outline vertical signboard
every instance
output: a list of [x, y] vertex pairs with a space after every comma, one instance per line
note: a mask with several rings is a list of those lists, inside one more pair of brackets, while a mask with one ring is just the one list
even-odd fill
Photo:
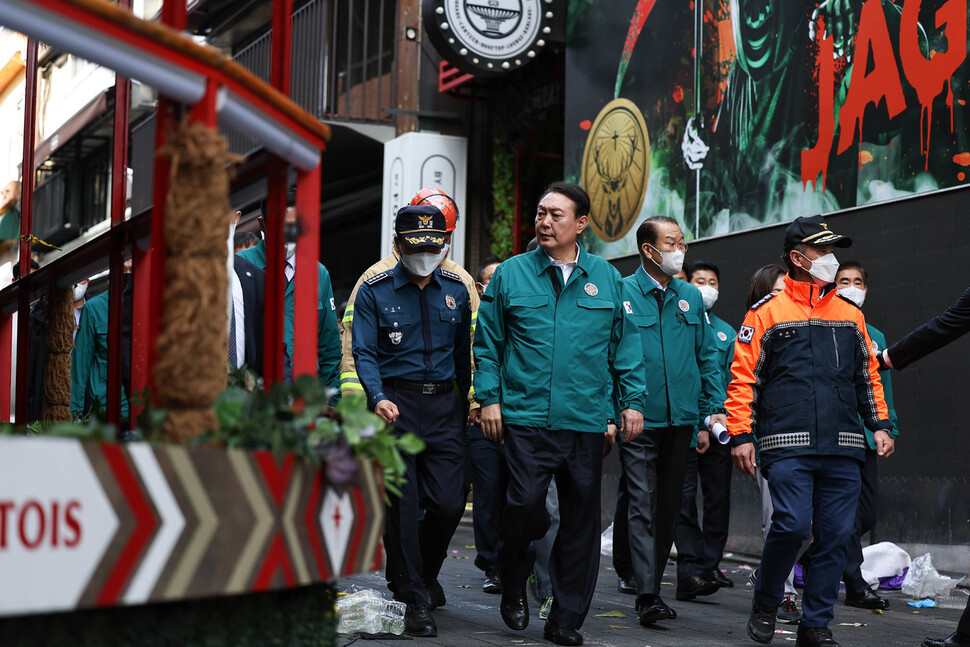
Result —
[[459, 216], [456, 228], [452, 235], [450, 258], [460, 265], [464, 265], [465, 255], [467, 160], [467, 138], [432, 133], [412, 132], [400, 136], [386, 143], [384, 153], [384, 177], [382, 206], [381, 255], [385, 255], [390, 251], [393, 239], [395, 214], [422, 188], [438, 188], [453, 198], [458, 208]]

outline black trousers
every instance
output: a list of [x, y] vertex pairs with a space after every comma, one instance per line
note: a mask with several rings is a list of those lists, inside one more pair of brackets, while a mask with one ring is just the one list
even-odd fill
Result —
[[385, 387], [385, 393], [399, 408], [400, 416], [395, 425], [395, 433], [413, 432], [427, 444], [425, 450], [417, 455], [402, 455], [408, 468], [400, 498], [391, 494], [385, 524], [386, 578], [395, 599], [412, 606], [423, 606], [430, 602], [427, 586], [436, 581], [447, 552], [447, 547], [463, 513], [462, 482], [464, 462], [462, 433], [464, 412], [463, 403], [456, 391], [432, 395], [428, 395]]
[[[688, 448], [686, 458], [682, 503], [675, 529], [674, 540], [677, 550], [677, 576], [680, 581], [692, 575], [701, 576], [704, 570], [703, 558], [704, 546], [704, 537], [698, 520], [697, 499], [699, 457], [695, 448]], [[705, 526], [707, 521], [705, 512]]]
[[854, 595], [860, 595], [868, 586], [861, 573], [861, 566], [863, 562], [863, 554], [861, 542], [861, 537], [874, 527], [877, 519], [878, 499], [878, 474], [877, 470], [878, 456], [875, 451], [867, 449], [864, 463], [861, 467], [861, 490], [851, 539], [847, 551], [846, 564], [843, 575], [847, 593]]
[[970, 640], [970, 605], [965, 609], [961, 617], [957, 627], [957, 633]]
[[618, 482], [617, 499], [614, 515], [613, 530], [613, 566], [619, 578], [626, 580], [633, 577], [633, 566], [629, 540], [629, 495], [627, 489], [626, 478], [621, 469], [621, 474]]
[[508, 482], [508, 472], [501, 444], [490, 440], [484, 436], [481, 427], [468, 425], [464, 442], [466, 457], [466, 480], [471, 484], [473, 493], [473, 527], [477, 553], [474, 565], [488, 574], [499, 573], [500, 523], [505, 503], [505, 498]]
[[501, 574], [506, 592], [519, 591], [524, 587], [536, 557], [530, 543], [543, 537], [551, 524], [545, 502], [551, 479], [556, 478], [560, 505], [560, 527], [550, 558], [550, 577], [554, 599], [549, 620], [566, 628], [577, 629], [581, 627], [589, 610], [598, 573], [600, 539], [600, 484], [602, 472], [603, 434], [507, 425], [505, 432], [505, 448], [509, 477], [506, 503], [501, 522]]
[[[649, 594], [659, 595], [664, 568], [673, 543], [675, 527], [681, 507], [687, 454], [692, 436], [692, 427], [647, 428], [633, 441], [622, 441], [619, 445], [620, 457], [629, 497], [628, 536], [634, 574], [638, 584], [638, 597]], [[616, 542], [616, 528], [614, 524], [614, 545]]]
[[718, 569], [728, 537], [731, 502], [730, 498], [733, 464], [729, 445], [722, 445], [713, 438], [709, 449], [703, 454], [697, 456], [697, 464], [703, 499], [703, 552], [702, 567], [704, 571]]

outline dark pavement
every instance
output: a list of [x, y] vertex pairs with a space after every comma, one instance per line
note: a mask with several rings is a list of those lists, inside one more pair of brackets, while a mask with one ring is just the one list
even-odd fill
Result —
[[[746, 581], [751, 567], [726, 559], [721, 565], [736, 586], [690, 602], [677, 602], [674, 596], [675, 566], [669, 561], [664, 580], [664, 598], [678, 613], [679, 619], [656, 624], [651, 630], [638, 625], [634, 607], [635, 596], [618, 593], [610, 558], [601, 558], [599, 578], [591, 610], [581, 631], [587, 645], [607, 647], [688, 647], [734, 645], [754, 646], [758, 644], [748, 638], [744, 629], [751, 602], [751, 588]], [[474, 540], [470, 523], [463, 522], [454, 536], [440, 579], [448, 604], [434, 612], [439, 637], [414, 639], [422, 644], [452, 647], [482, 647], [496, 645], [519, 647], [553, 644], [542, 638], [543, 621], [537, 619], [538, 605], [530, 600], [531, 621], [526, 631], [518, 632], [506, 628], [499, 614], [499, 596], [481, 592], [483, 573], [474, 566]], [[891, 601], [890, 609], [880, 614], [837, 604], [832, 628], [835, 638], [845, 647], [918, 646], [926, 635], [945, 636], [954, 631], [960, 614], [959, 610], [915, 609], [906, 605], [906, 598], [898, 592], [883, 592]], [[342, 588], [351, 583], [376, 589], [389, 597], [382, 572], [341, 579], [337, 585]], [[340, 645], [368, 645], [393, 647], [408, 637], [403, 636], [396, 640], [365, 640], [352, 637], [341, 638]], [[779, 624], [773, 645], [794, 644], [796, 626]], [[625, 617], [600, 617], [596, 615], [620, 612]]]

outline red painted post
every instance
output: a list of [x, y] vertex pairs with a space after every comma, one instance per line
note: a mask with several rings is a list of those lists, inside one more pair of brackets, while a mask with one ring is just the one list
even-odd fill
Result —
[[[112, 165], [111, 208], [110, 219], [112, 231], [109, 248], [109, 282], [108, 341], [108, 355], [106, 399], [105, 405], [108, 423], [121, 427], [122, 389], [121, 378], [123, 323], [123, 271], [125, 239], [117, 228], [124, 220], [127, 197], [127, 176], [130, 105], [130, 81], [116, 74], [112, 151]], [[119, 0], [119, 5], [130, 9], [130, 0]], [[131, 397], [129, 392], [123, 397]]]
[[290, 93], [290, 64], [292, 49], [292, 24], [293, 0], [274, 0], [273, 7], [271, 53], [271, 84], [283, 94], [289, 97]]
[[13, 367], [12, 363], [13, 331], [13, 320], [11, 316], [0, 312], [0, 421], [11, 421], [11, 392]]
[[[169, 185], [169, 165], [166, 158], [156, 154], [165, 145], [166, 131], [170, 126], [176, 105], [164, 96], [159, 96], [156, 105], [155, 140], [154, 150], [153, 195], [151, 219], [151, 248], [142, 256], [135, 254], [134, 273], [135, 288], [133, 292], [132, 389], [138, 391], [147, 388], [151, 393], [153, 386], [153, 376], [151, 370], [157, 359], [156, 341], [160, 331], [166, 275], [167, 250], [164, 243], [165, 206]], [[182, 31], [186, 24], [186, 0], [163, 0], [161, 11], [161, 23]]]
[[268, 166], [266, 211], [263, 215], [265, 227], [265, 244], [266, 260], [264, 322], [264, 358], [263, 362], [264, 384], [266, 389], [283, 378], [284, 304], [286, 287], [284, 269], [283, 229], [286, 205], [287, 164], [276, 157], [271, 157]]
[[[296, 270], [294, 296], [294, 360], [293, 373], [294, 379], [301, 374], [317, 376], [318, 354], [318, 315], [317, 311], [319, 274], [317, 269], [320, 241], [320, 194], [321, 166], [317, 165], [313, 170], [298, 173], [296, 202], [297, 214], [301, 224], [301, 232], [296, 251]], [[324, 303], [319, 306], [328, 309], [332, 304]]]
[[29, 312], [30, 297], [29, 280], [31, 253], [31, 243], [24, 239], [32, 233], [33, 196], [35, 181], [35, 161], [34, 156], [36, 124], [38, 54], [38, 42], [30, 38], [27, 48], [23, 143], [21, 214], [21, 238], [19, 254], [18, 319], [17, 331], [16, 400], [15, 404], [16, 422], [21, 425], [27, 423], [28, 363], [30, 323]]
[[218, 83], [210, 78], [207, 80], [205, 93], [201, 99], [194, 105], [190, 108], [190, 121], [194, 123], [200, 123], [210, 128], [215, 128], [217, 125], [217, 101]]

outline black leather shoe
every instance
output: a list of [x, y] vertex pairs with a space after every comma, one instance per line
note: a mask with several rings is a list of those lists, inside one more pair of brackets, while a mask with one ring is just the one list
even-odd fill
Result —
[[446, 598], [442, 588], [439, 582], [436, 580], [432, 582], [425, 583], [425, 586], [428, 593], [430, 604], [430, 612], [446, 605]]
[[846, 591], [845, 602], [847, 606], [870, 610], [879, 609], [886, 609], [890, 606], [889, 601], [875, 593], [868, 585], [860, 595], [851, 595]]
[[676, 619], [677, 615], [675, 611], [668, 606], [659, 596], [651, 595], [644, 595], [637, 601], [637, 612], [640, 624], [644, 626], [649, 626], [659, 621]]
[[698, 596], [704, 596], [714, 594], [720, 587], [716, 582], [694, 575], [688, 577], [678, 581], [676, 593], [676, 599], [680, 601], [691, 600]]
[[631, 576], [627, 578], [618, 578], [618, 589], [620, 593], [635, 595], [637, 594], [637, 583], [635, 577]]
[[558, 645], [577, 646], [583, 644], [583, 637], [578, 631], [563, 627], [548, 620], [544, 625], [543, 634], [544, 638]]
[[405, 633], [411, 636], [420, 637], [437, 637], [437, 632], [436, 624], [430, 614], [429, 608], [425, 606], [408, 606], [405, 616]]
[[500, 576], [496, 573], [486, 574], [482, 589], [484, 593], [493, 594], [501, 594], [503, 591], [502, 582]]
[[955, 632], [946, 638], [938, 639], [927, 638], [921, 643], [921, 647], [970, 647], [970, 636], [962, 635]]
[[746, 627], [749, 637], [757, 642], [766, 644], [771, 642], [774, 635], [776, 618], [776, 608], [758, 604], [757, 602], [753, 602], [751, 612]]
[[831, 630], [826, 627], [810, 627], [800, 626], [797, 631], [795, 647], [840, 647], [840, 645], [832, 636]]
[[503, 592], [500, 608], [501, 615], [503, 620], [508, 627], [514, 630], [523, 630], [528, 626], [529, 620], [529, 609], [524, 588], [514, 592]]
[[705, 575], [706, 578], [718, 584], [720, 588], [734, 588], [734, 582], [722, 573], [720, 569], [715, 568], [709, 571]]

